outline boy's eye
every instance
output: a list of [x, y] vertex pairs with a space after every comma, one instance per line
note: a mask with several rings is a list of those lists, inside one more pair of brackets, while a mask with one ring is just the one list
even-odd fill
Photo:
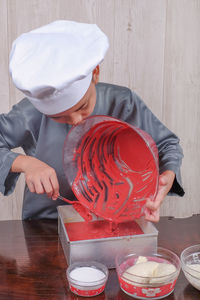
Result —
[[82, 107], [80, 110], [87, 108], [88, 104], [88, 102], [86, 102]]
[[84, 106], [85, 109], [88, 105], [88, 101]]
[[52, 117], [50, 116], [51, 119], [56, 120], [58, 120], [62, 117]]

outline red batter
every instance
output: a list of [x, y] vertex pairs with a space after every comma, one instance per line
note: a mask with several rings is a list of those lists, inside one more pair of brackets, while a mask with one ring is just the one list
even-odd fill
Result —
[[76, 241], [93, 239], [97, 239], [113, 237], [126, 236], [142, 234], [144, 233], [140, 227], [135, 221], [131, 221], [117, 224], [117, 226], [113, 227], [112, 223], [106, 220], [97, 220], [99, 221], [83, 222], [78, 222], [66, 223], [65, 226], [68, 236], [70, 241]]

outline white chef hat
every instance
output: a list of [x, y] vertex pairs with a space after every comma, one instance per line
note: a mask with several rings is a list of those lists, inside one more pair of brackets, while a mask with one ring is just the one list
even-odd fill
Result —
[[100, 64], [103, 60], [109, 45], [107, 36], [94, 24], [87, 24], [70, 21], [60, 20], [23, 34], [16, 39], [13, 43], [10, 55], [10, 60], [9, 69], [15, 86], [25, 94], [36, 108], [43, 113], [50, 115], [62, 112], [70, 108], [80, 101], [86, 92], [91, 82], [92, 76], [92, 72], [98, 64]]

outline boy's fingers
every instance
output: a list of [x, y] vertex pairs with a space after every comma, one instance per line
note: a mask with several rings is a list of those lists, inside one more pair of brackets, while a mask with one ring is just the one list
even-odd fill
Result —
[[159, 208], [165, 197], [167, 192], [165, 188], [165, 184], [164, 186], [160, 186], [156, 197], [155, 200], [152, 201], [151, 199], [147, 199], [146, 203], [146, 207], [152, 210], [157, 210]]
[[53, 187], [50, 180], [48, 179], [50, 178], [44, 178], [42, 182], [44, 189], [44, 190], [47, 195], [47, 196], [51, 198], [53, 193]]
[[165, 171], [164, 173], [159, 176], [159, 183], [158, 192], [156, 197], [154, 201], [150, 200], [152, 199], [147, 199], [145, 207], [145, 219], [149, 221], [156, 222], [158, 222], [160, 218], [160, 207], [172, 184], [175, 176], [174, 172], [170, 171]]
[[50, 180], [53, 188], [52, 199], [55, 200], [58, 198], [59, 194], [59, 185], [58, 180], [56, 174], [55, 175], [50, 177]]
[[35, 188], [35, 192], [38, 194], [43, 194], [45, 192], [42, 184], [40, 180], [38, 180], [34, 182]]
[[155, 211], [150, 211], [149, 209], [145, 209], [145, 219], [148, 221], [154, 222], [158, 222], [160, 218], [160, 211], [159, 209]]
[[159, 180], [159, 186], [162, 186], [160, 187], [167, 185], [167, 176], [165, 175], [160, 175]]
[[29, 189], [29, 190], [31, 193], [35, 193], [35, 189], [34, 185], [30, 180], [28, 183], [27, 181], [27, 185]]
[[146, 205], [145, 206], [149, 209], [154, 211], [158, 209], [160, 206], [164, 198], [164, 195], [163, 194], [159, 194], [155, 197], [157, 198], [153, 201], [149, 199], [146, 201]]

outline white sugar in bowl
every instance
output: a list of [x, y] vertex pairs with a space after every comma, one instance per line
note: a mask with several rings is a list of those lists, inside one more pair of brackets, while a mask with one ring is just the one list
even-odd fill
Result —
[[108, 270], [106, 266], [102, 264], [97, 262], [92, 261], [90, 262], [77, 262], [70, 265], [67, 270], [67, 277], [69, 284], [70, 289], [73, 293], [78, 295], [81, 296], [90, 297], [95, 296], [103, 292], [108, 278]]
[[191, 285], [197, 289], [200, 290], [200, 244], [196, 245], [194, 245], [187, 248], [182, 251], [181, 255], [181, 259], [182, 269], [184, 273], [185, 276]]

